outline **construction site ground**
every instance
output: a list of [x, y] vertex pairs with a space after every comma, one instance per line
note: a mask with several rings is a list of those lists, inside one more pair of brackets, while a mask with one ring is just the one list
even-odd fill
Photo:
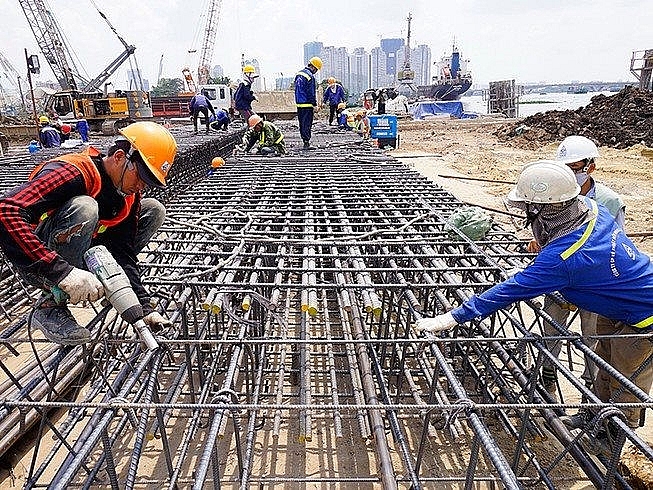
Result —
[[[503, 210], [503, 199], [511, 185], [441, 177], [445, 175], [512, 181], [516, 180], [523, 163], [554, 156], [556, 143], [549, 143], [535, 150], [500, 141], [493, 133], [497, 126], [506, 123], [505, 119], [482, 118], [474, 121], [444, 120], [400, 123], [401, 146], [389, 153], [443, 187], [462, 201]], [[333, 414], [315, 412], [310, 438], [300, 441], [301, 429], [297, 420], [290, 421], [284, 418], [279, 435], [273, 434], [274, 412], [263, 416], [266, 435], [256, 442], [255, 474], [266, 475], [268, 482], [259, 484], [259, 488], [381, 488], [374, 478], [348, 482], [329, 480], [330, 475], [370, 475], [375, 473], [375, 459], [372, 455], [372, 441], [358, 435], [356, 412], [342, 413], [343, 438], [334, 433]], [[594, 176], [621, 194], [627, 206], [626, 221], [627, 231], [641, 233], [653, 230], [649, 217], [653, 196], [652, 171], [645, 147], [639, 145], [623, 150], [600, 147], [601, 156]], [[462, 433], [458, 441], [434, 432], [429, 436], [427, 455], [421, 465], [430, 474], [446, 477], [464, 475], [472, 433]], [[22, 487], [31, 459], [31, 442], [28, 438], [3, 461], [10, 467], [0, 468], [0, 489]], [[161, 453], [161, 438], [146, 443], [139, 475], [150, 474], [152, 481], [140, 477], [135, 488], [153, 488], [165, 478], [166, 469]], [[577, 490], [594, 488], [570, 457], [555, 469], [560, 487]], [[237, 462], [231, 446], [224, 443], [235, 438], [230, 425], [218, 449], [221, 461], [226, 456], [227, 465], [220, 469], [223, 476], [231, 478], [237, 488]], [[639, 480], [653, 483], [653, 470], [626, 447], [621, 460], [636, 473]], [[324, 361], [315, 365], [315, 383], [328, 384], [329, 368], [327, 361], [328, 345], [315, 347], [313, 356]], [[514, 231], [525, 240], [530, 238], [528, 231], [520, 230], [521, 224], [502, 214], [489, 212], [506, 230]], [[412, 444], [420, 438], [420, 423], [416, 416], [401, 419]], [[117, 463], [119, 472], [124, 470], [133, 441], [124, 438], [124, 453], [120, 450], [115, 456], [124, 456], [123, 461]], [[653, 423], [650, 419], [638, 433], [648, 444], [653, 444]], [[650, 237], [638, 237], [633, 240], [644, 252], [653, 253], [653, 242]], [[540, 442], [550, 446], [550, 460], [554, 460], [561, 448], [553, 436]], [[429, 482], [423, 488], [462, 488], [464, 481], [458, 484]], [[170, 425], [187, 425], [186, 415], [180, 413], [171, 418]], [[310, 337], [324, 336], [319, 321], [310, 328]], [[348, 374], [338, 368], [338, 378], [349, 393]], [[176, 447], [183, 434], [169, 434], [171, 447]], [[391, 456], [397, 468], [402, 468], [399, 455], [394, 447]], [[515, 442], [507, 435], [498, 444], [506, 448]], [[477, 482], [473, 488], [496, 488], [492, 481], [486, 484]], [[488, 471], [487, 460], [479, 461], [479, 474]], [[191, 488], [192, 479], [180, 479], [181, 488]], [[315, 477], [316, 483], [299, 482], [304, 477]], [[198, 458], [192, 457], [185, 469], [192, 468]], [[294, 390], [285, 380], [285, 391]], [[287, 481], [292, 477], [298, 477], [296, 484]], [[404, 481], [400, 488], [409, 488], [409, 482]], [[279, 352], [271, 352], [270, 356], [279, 356]]]

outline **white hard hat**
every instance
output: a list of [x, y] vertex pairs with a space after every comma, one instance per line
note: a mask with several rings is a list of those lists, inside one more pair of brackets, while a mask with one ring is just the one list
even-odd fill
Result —
[[587, 159], [594, 159], [599, 157], [598, 148], [590, 139], [582, 136], [569, 136], [559, 145], [556, 154], [556, 161], [565, 164], [569, 164]]
[[580, 194], [580, 188], [573, 172], [570, 168], [556, 161], [540, 160], [525, 165], [515, 186], [508, 195], [509, 201], [547, 204], [567, 202]]

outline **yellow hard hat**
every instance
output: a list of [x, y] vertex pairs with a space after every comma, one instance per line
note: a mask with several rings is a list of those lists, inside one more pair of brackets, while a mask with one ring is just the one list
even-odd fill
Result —
[[248, 122], [249, 127], [251, 128], [255, 127], [259, 123], [263, 122], [263, 118], [256, 114], [254, 114], [249, 117]]
[[[162, 187], [166, 185], [166, 178], [173, 163], [177, 150], [177, 144], [171, 133], [162, 125], [149, 121], [141, 121], [129, 125], [118, 131], [131, 143], [132, 147], [138, 151], [146, 167], [145, 169], [139, 166], [139, 171], [144, 169], [144, 172], [139, 172], [141, 179], [150, 185]], [[154, 176], [154, 180], [150, 179], [147, 170]], [[134, 162], [138, 165], [139, 162]]]
[[316, 57], [313, 57], [309, 60], [309, 64], [313, 65], [313, 66], [319, 70], [321, 70], [323, 66], [323, 63], [320, 57], [314, 56]]
[[44, 124], [49, 123], [50, 121], [49, 117], [45, 115], [41, 115], [39, 118], [39, 123]]
[[337, 105], [337, 109], [344, 109], [346, 108], [346, 104], [342, 102], [341, 102]]
[[336, 83], [336, 79], [333, 77], [329, 77], [327, 80], [328, 84], [331, 85]]
[[243, 73], [250, 74], [255, 73], [255, 68], [253, 65], [249, 64], [248, 64], [243, 67]]
[[212, 168], [217, 168], [224, 164], [225, 162], [223, 158], [219, 157], [214, 157], [211, 163]]

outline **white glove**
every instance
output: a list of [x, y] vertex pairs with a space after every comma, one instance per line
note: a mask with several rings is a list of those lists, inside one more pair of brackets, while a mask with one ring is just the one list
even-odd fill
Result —
[[87, 300], [93, 302], [97, 300], [104, 295], [104, 289], [102, 284], [95, 275], [87, 271], [74, 267], [66, 277], [59, 282], [58, 287], [70, 296], [70, 303], [75, 304]]
[[162, 328], [171, 326], [172, 322], [168, 319], [164, 317], [157, 311], [152, 311], [143, 318], [143, 321], [150, 326]]
[[423, 318], [416, 321], [414, 328], [419, 332], [428, 332], [435, 333], [443, 331], [455, 326], [458, 322], [453, 317], [451, 313], [447, 311], [447, 313], [430, 318]]

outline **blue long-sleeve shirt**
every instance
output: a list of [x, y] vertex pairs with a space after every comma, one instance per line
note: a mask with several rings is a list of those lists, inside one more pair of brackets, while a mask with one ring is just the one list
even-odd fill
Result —
[[316, 82], [313, 74], [308, 67], [306, 67], [298, 72], [295, 78], [295, 99], [297, 107], [309, 107], [317, 105], [316, 88]]
[[478, 295], [474, 295], [460, 306], [450, 312], [457, 322], [462, 323], [478, 317], [484, 317], [513, 303], [558, 290], [567, 300], [581, 308], [642, 329], [653, 326], [653, 266], [648, 256], [640, 252], [616, 223], [606, 208], [587, 198], [582, 199], [598, 213], [596, 217], [573, 232], [554, 240], [542, 249], [532, 264], [509, 279]]
[[189, 110], [192, 112], [196, 110], [201, 108], [205, 108], [209, 109], [209, 111], [213, 113], [214, 111], [213, 107], [207, 97], [202, 94], [195, 94], [189, 102]]
[[237, 110], [252, 110], [252, 103], [256, 98], [251, 88], [251, 83], [243, 81], [239, 85], [234, 95], [234, 108]]
[[330, 105], [337, 105], [342, 102], [345, 102], [344, 90], [342, 86], [336, 83], [330, 86], [324, 91], [323, 100], [324, 103], [328, 103]]

